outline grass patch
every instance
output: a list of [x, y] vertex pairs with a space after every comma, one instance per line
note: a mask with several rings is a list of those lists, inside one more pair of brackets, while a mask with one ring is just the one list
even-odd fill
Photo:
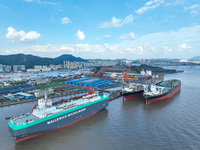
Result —
[[57, 86], [63, 85], [63, 83], [52, 83], [54, 84], [41, 85], [37, 86], [37, 89], [43, 89]]

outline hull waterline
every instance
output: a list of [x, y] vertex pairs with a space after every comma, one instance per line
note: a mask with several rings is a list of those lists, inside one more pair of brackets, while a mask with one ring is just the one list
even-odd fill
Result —
[[170, 92], [166, 94], [158, 96], [159, 97], [148, 99], [146, 99], [146, 104], [148, 104], [153, 103], [158, 101], [162, 101], [171, 97], [176, 94], [176, 93], [180, 91], [181, 87], [181, 85], [180, 85], [174, 89]]

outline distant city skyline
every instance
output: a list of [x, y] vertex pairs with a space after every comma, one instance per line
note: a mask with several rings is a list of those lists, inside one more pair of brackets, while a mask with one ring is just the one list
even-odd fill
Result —
[[95, 1], [89, 0], [82, 1], [46, 0], [7, 0], [0, 2], [0, 17], [1, 21], [0, 26], [0, 55], [17, 54], [19, 53], [30, 54], [43, 57], [50, 57], [54, 58], [64, 54], [69, 54], [86, 59], [119, 59], [124, 58], [133, 60], [138, 59], [174, 58], [183, 59], [188, 59], [200, 55], [200, 1], [192, 0], [144, 0], [146, 1], [137, 0], [133, 1], [129, 0], [120, 1], [108, 0]]

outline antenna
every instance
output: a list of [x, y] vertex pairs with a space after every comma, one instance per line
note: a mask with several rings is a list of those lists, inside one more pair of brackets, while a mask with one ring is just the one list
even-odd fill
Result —
[[47, 95], [45, 91], [45, 100], [47, 100]]

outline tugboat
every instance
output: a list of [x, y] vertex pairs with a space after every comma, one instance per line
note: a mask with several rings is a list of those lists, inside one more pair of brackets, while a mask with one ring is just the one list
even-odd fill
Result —
[[176, 79], [171, 79], [173, 80], [160, 81], [162, 82], [157, 83], [154, 85], [144, 85], [144, 91], [143, 95], [145, 99], [146, 102], [144, 103], [149, 104], [154, 102], [161, 101], [167, 99], [171, 97], [179, 91], [180, 91], [181, 87], [181, 81]]

